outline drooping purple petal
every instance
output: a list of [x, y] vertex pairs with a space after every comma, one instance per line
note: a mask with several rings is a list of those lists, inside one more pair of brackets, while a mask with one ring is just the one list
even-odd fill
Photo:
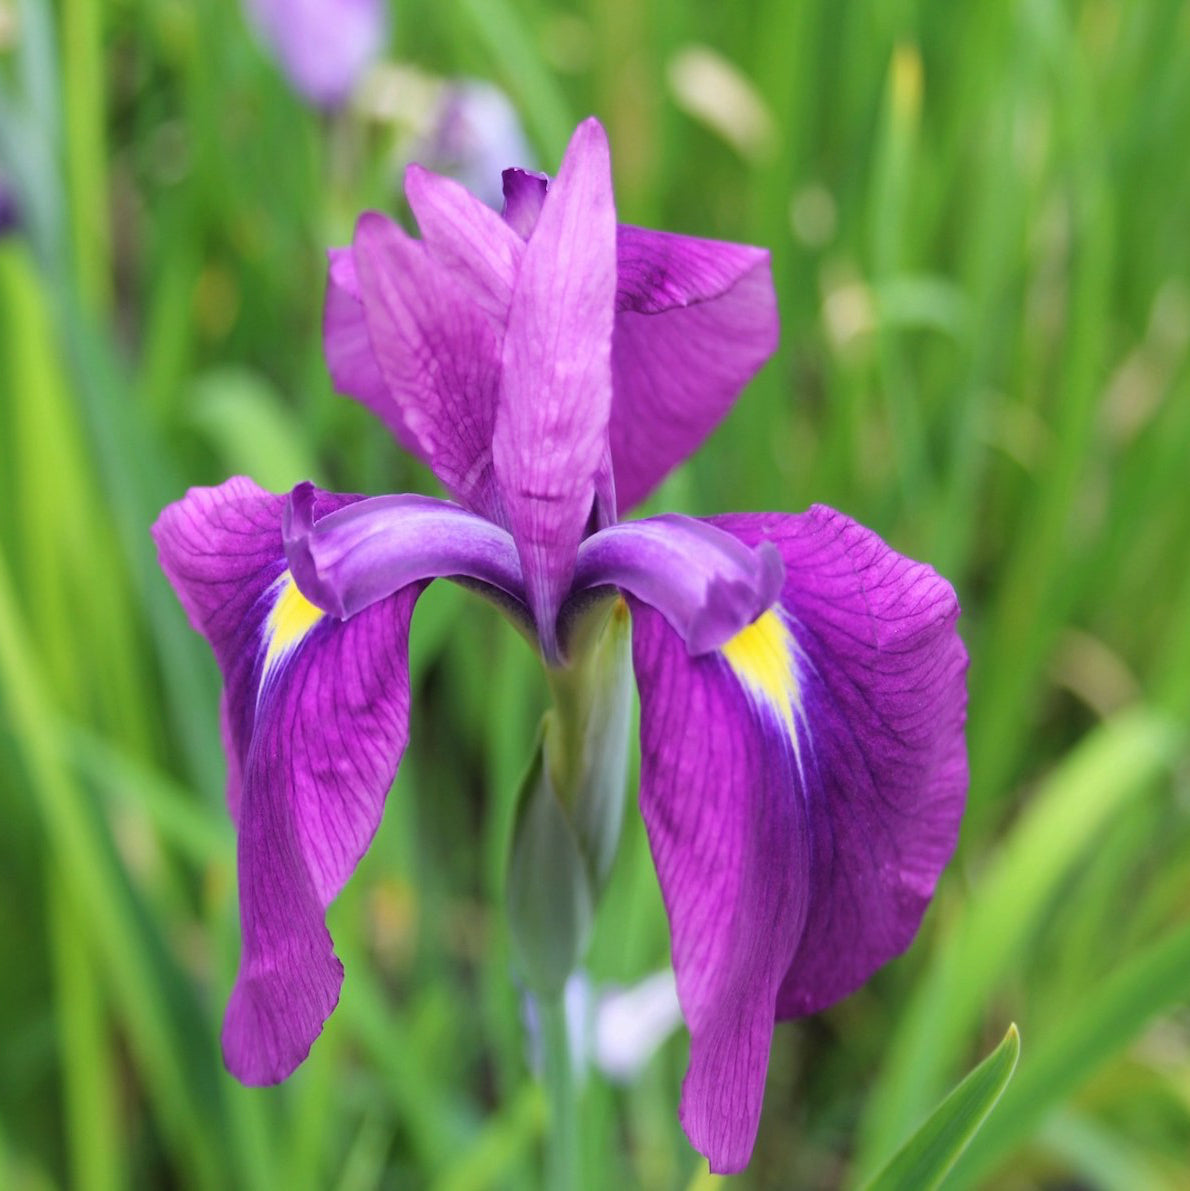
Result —
[[504, 169], [502, 176], [504, 204], [502, 215], [505, 221], [521, 239], [527, 241], [535, 228], [549, 185], [549, 178], [542, 173], [517, 167]]
[[350, 617], [412, 583], [435, 577], [454, 576], [478, 580], [523, 605], [524, 591], [519, 563], [512, 537], [497, 525], [452, 504], [419, 495], [389, 495], [362, 500], [314, 521], [315, 488], [307, 482], [295, 488], [286, 507], [283, 529], [284, 544], [291, 571], [303, 593], [314, 603], [340, 618]]
[[353, 256], [361, 301], [373, 352], [399, 420], [445, 488], [465, 506], [498, 523], [507, 523], [493, 471], [492, 444], [500, 377], [499, 342], [487, 320], [462, 283], [450, 271], [431, 258], [423, 244], [410, 238], [391, 219], [369, 212], [359, 219], [353, 244]]
[[615, 216], [606, 136], [597, 121], [591, 119], [578, 126], [523, 256], [510, 308], [503, 350], [503, 377], [492, 445], [495, 467], [524, 570], [528, 596], [546, 654], [552, 653], [556, 612], [572, 575], [576, 552], [595, 500], [597, 472], [606, 455], [606, 432], [611, 400], [611, 345], [615, 283]]
[[681, 635], [691, 656], [719, 648], [773, 603], [781, 589], [785, 567], [775, 547], [763, 542], [754, 550], [744, 546], [735, 536], [705, 521], [673, 514], [611, 526], [591, 536], [580, 545], [572, 590], [575, 596], [598, 586], [616, 586], [661, 612], [673, 629]]
[[739, 1171], [750, 1157], [761, 1110], [778, 990], [800, 937], [807, 912], [810, 847], [805, 817], [791, 773], [790, 750], [751, 708], [719, 653], [691, 658], [682, 640], [656, 611], [632, 599], [634, 662], [641, 699], [641, 805], [671, 927], [671, 952], [682, 1010], [691, 1036], [690, 1061], [679, 1114], [692, 1146], [708, 1157], [712, 1172]]
[[706, 240], [621, 225], [617, 238], [617, 309], [612, 353], [614, 396], [609, 427], [618, 501], [622, 512], [641, 501], [672, 468], [691, 454], [726, 414], [742, 388], [777, 347], [778, 319], [767, 251], [750, 246]]
[[246, 0], [247, 11], [295, 88], [317, 106], [331, 108], [341, 105], [349, 96], [358, 79], [383, 48], [387, 35], [387, 6], [384, 0]]
[[[306, 601], [286, 568], [281, 528], [285, 498], [265, 492], [248, 480], [237, 477], [214, 489], [196, 489], [163, 512], [154, 528], [161, 563], [197, 630], [210, 640], [224, 677], [225, 738], [229, 745], [229, 798], [237, 817], [242, 954], [222, 1033], [227, 1067], [246, 1084], [273, 1083], [285, 1077], [302, 1061], [337, 1000], [342, 973], [325, 926], [324, 912], [363, 854], [374, 833], [406, 742], [408, 713], [408, 627], [421, 582], [341, 623]], [[356, 499], [314, 491], [310, 513], [315, 522]]]
[[852, 991], [910, 942], [956, 840], [966, 787], [964, 734], [966, 654], [954, 628], [958, 610], [952, 589], [929, 568], [899, 556], [870, 532], [830, 509], [816, 508], [801, 516], [744, 515], [713, 520], [749, 547], [772, 541], [786, 565], [781, 601], [716, 652], [693, 658], [662, 616], [633, 598], [634, 662], [641, 694], [641, 802], [670, 920], [679, 995], [691, 1034], [691, 1057], [680, 1110], [686, 1133], [716, 1171], [739, 1170], [747, 1161], [756, 1135], [774, 1019], [817, 1010]]
[[835, 511], [818, 505], [800, 518], [741, 516], [718, 518], [715, 522], [750, 546], [771, 539], [788, 566], [783, 605], [796, 619], [792, 635], [815, 672], [803, 697], [814, 762], [809, 773], [822, 783], [822, 796], [807, 800], [815, 853], [811, 893], [813, 911], [778, 1000], [781, 1017], [813, 1013], [857, 989], [876, 969], [911, 943], [940, 874], [955, 848], [968, 782], [965, 736], [967, 653], [955, 626], [960, 611], [952, 586], [929, 567], [893, 552], [878, 536]]

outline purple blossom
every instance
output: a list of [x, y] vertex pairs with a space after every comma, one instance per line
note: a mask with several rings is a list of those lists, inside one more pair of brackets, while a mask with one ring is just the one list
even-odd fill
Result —
[[314, 105], [326, 108], [338, 107], [347, 99], [359, 78], [384, 47], [388, 29], [386, 0], [245, 0], [247, 12], [292, 84]]
[[3, 173], [0, 171], [0, 238], [16, 229], [20, 224], [20, 213], [18, 204], [14, 193]]
[[275, 1083], [299, 1065], [337, 1001], [342, 974], [323, 916], [370, 842], [408, 736], [408, 624], [428, 580], [450, 576], [486, 592], [536, 636], [547, 665], [565, 665], [572, 617], [594, 597], [619, 590], [631, 611], [634, 667], [641, 701], [641, 805], [669, 919], [678, 996], [692, 1042], [680, 1113], [688, 1137], [718, 1172], [741, 1169], [753, 1150], [775, 1020], [816, 1011], [847, 995], [911, 941], [956, 839], [966, 789], [964, 653], [953, 589], [928, 567], [898, 555], [875, 535], [836, 511], [618, 520], [706, 437], [775, 345], [778, 324], [765, 251], [616, 225], [605, 133], [590, 119], [575, 132], [556, 179], [507, 170], [503, 218], [455, 183], [411, 166], [405, 186], [423, 238], [418, 241], [377, 213], [361, 217], [351, 247], [332, 252], [325, 322], [326, 355], [337, 388], [362, 400], [438, 477], [452, 498], [335, 496], [303, 483], [287, 496], [268, 494], [243, 477], [191, 493], [164, 511], [155, 528], [162, 563], [197, 629], [211, 641], [223, 672], [230, 805], [237, 822], [243, 952], [222, 1035], [227, 1066], [245, 1083]]
[[502, 204], [501, 171], [507, 161], [531, 162], [532, 153], [514, 105], [499, 88], [482, 80], [463, 78], [447, 82], [436, 102], [430, 127], [411, 156], [454, 178], [490, 206], [498, 207]]

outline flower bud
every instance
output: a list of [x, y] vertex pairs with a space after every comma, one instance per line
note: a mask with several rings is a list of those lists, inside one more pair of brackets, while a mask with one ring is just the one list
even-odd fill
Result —
[[568, 633], [569, 666], [548, 673], [556, 704], [545, 715], [533, 759], [522, 783], [507, 880], [507, 901], [513, 940], [527, 984], [538, 995], [557, 997], [587, 949], [596, 900], [611, 868], [621, 833], [632, 704], [629, 615], [622, 599], [589, 609]]

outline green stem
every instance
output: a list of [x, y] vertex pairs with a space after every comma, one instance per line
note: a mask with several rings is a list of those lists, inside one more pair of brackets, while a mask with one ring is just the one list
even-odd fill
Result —
[[543, 1057], [543, 1078], [550, 1111], [550, 1118], [546, 1140], [546, 1187], [551, 1191], [581, 1191], [581, 1167], [579, 1149], [578, 1093], [567, 1024], [563, 992], [555, 998], [538, 997]]

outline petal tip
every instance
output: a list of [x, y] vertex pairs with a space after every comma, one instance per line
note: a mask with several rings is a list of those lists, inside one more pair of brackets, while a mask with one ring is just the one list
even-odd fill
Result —
[[311, 981], [323, 995], [306, 1004], [283, 1004], [265, 980], [259, 977], [237, 980], [227, 1007], [221, 1037], [221, 1049], [226, 1069], [245, 1086], [271, 1086], [284, 1081], [304, 1062], [338, 1001], [343, 977], [343, 968], [338, 958], [331, 954], [322, 980]]

